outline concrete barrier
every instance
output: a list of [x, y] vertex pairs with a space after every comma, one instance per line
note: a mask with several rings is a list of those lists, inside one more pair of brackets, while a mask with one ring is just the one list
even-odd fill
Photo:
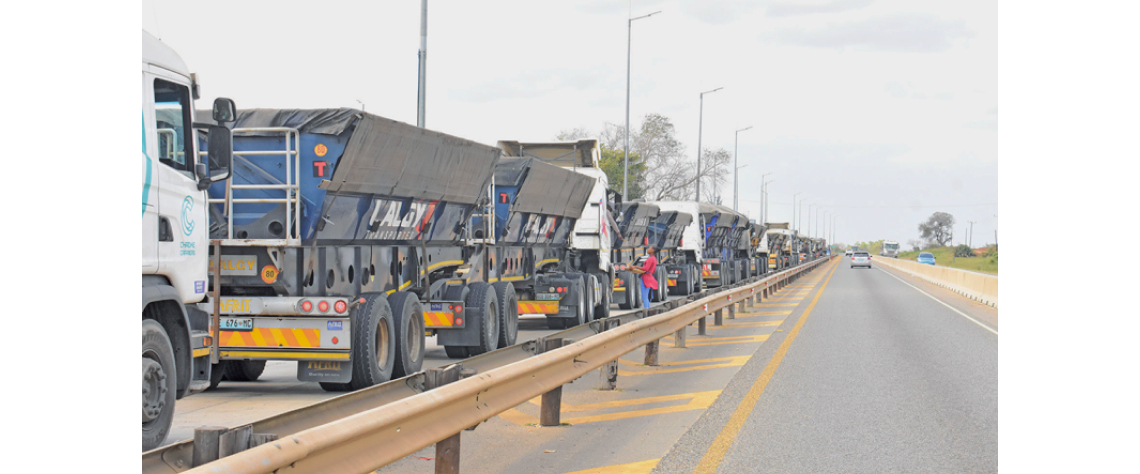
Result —
[[953, 268], [923, 264], [913, 261], [879, 256], [872, 258], [872, 264], [881, 264], [912, 275], [956, 292], [987, 305], [998, 308], [998, 277], [994, 275], [989, 275]]

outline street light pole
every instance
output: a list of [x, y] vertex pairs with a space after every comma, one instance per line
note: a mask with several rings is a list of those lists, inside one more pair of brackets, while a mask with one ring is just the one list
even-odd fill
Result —
[[767, 196], [766, 187], [768, 181], [765, 181], [766, 176], [773, 173], [772, 172], [762, 173], [761, 178], [762, 185], [761, 190], [761, 224], [766, 223]]
[[802, 192], [798, 192], [793, 195], [793, 217], [791, 225], [793, 230], [797, 230], [796, 219], [796, 204], [798, 195], [802, 194]]
[[627, 23], [627, 81], [626, 100], [625, 135], [623, 183], [623, 199], [628, 199], [628, 182], [629, 180], [628, 169], [630, 122], [630, 102], [631, 40], [632, 22], [636, 20], [649, 17], [660, 12], [658, 11], [635, 18], [630, 18]]
[[421, 0], [421, 38], [418, 62], [418, 81], [417, 104], [417, 127], [424, 128], [426, 123], [426, 76], [427, 36], [427, 0]]
[[734, 203], [733, 210], [738, 212], [738, 198], [739, 194], [738, 181], [738, 171], [741, 167], [737, 166], [738, 158], [738, 137], [740, 132], [748, 130], [752, 128], [752, 125], [742, 129], [736, 130], [735, 134], [734, 149]]
[[718, 87], [718, 88], [700, 93], [699, 131], [698, 142], [697, 172], [696, 193], [696, 201], [700, 203], [701, 164], [701, 155], [702, 151], [701, 146], [702, 146], [701, 142], [703, 137], [703, 95], [723, 89], [723, 87]]

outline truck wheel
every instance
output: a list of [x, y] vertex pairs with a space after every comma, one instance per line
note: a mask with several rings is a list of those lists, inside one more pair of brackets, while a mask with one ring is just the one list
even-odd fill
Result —
[[518, 323], [518, 298], [513, 284], [509, 282], [499, 282], [492, 285], [497, 296], [499, 311], [499, 327], [500, 329], [497, 347], [501, 348], [511, 346], [515, 344], [517, 339]]
[[601, 301], [597, 302], [594, 309], [594, 320], [608, 318], [610, 314], [610, 307], [612, 299], [612, 283], [608, 277], [599, 277], [595, 275], [596, 280], [601, 288]]
[[224, 378], [225, 371], [224, 368], [224, 362], [217, 364], [211, 364], [211, 369], [210, 384], [207, 390], [212, 390], [216, 388]]
[[665, 268], [659, 266], [657, 272], [656, 278], [658, 283], [658, 289], [655, 291], [656, 301], [660, 303], [668, 300], [668, 273]]
[[618, 277], [622, 282], [622, 287], [626, 297], [624, 303], [618, 303], [619, 309], [628, 310], [636, 308], [637, 296], [633, 283], [633, 279], [635, 275], [631, 272], [623, 272], [618, 273]]
[[584, 282], [582, 278], [573, 280], [578, 294], [577, 301], [577, 305], [575, 311], [575, 319], [567, 322], [566, 321], [567, 327], [574, 327], [587, 323], [587, 313]]
[[395, 343], [393, 339], [396, 333], [393, 321], [391, 308], [384, 293], [367, 293], [361, 296], [366, 299], [364, 304], [355, 307], [351, 315], [351, 331], [353, 340], [351, 352], [352, 362], [352, 378], [345, 388], [354, 391], [391, 380], [395, 359]]
[[173, 419], [177, 381], [175, 361], [172, 345], [166, 332], [159, 323], [153, 320], [142, 320], [142, 450], [146, 451], [158, 447], [167, 436]]
[[594, 295], [596, 288], [596, 280], [594, 276], [587, 273], [583, 273], [581, 279], [583, 283], [584, 299], [585, 303], [584, 307], [585, 317], [585, 322], [592, 322], [595, 318], [595, 306]]
[[395, 361], [392, 375], [393, 379], [413, 374], [420, 371], [424, 360], [425, 342], [425, 334], [423, 312], [418, 296], [410, 292], [402, 291], [393, 294], [388, 299], [392, 308], [393, 322], [396, 329], [393, 339], [395, 343]]
[[225, 379], [231, 381], [256, 381], [264, 371], [266, 361], [229, 360], [220, 364], [224, 371]]
[[468, 351], [466, 346], [445, 346], [445, 351], [448, 357], [452, 359], [464, 359], [469, 357]]
[[495, 350], [498, 343], [500, 330], [495, 291], [491, 286], [485, 283], [479, 282], [470, 285], [470, 291], [466, 303], [467, 312], [474, 308], [478, 311], [481, 323], [479, 346], [467, 346], [468, 352], [472, 356], [481, 354]]

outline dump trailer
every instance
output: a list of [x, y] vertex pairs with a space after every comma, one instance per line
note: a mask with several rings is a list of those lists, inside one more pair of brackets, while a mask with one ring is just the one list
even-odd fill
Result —
[[674, 227], [670, 227], [670, 240], [676, 238], [676, 247], [671, 249], [667, 259], [659, 258], [660, 265], [666, 266], [668, 294], [679, 295], [686, 295], [701, 291], [705, 288], [702, 273], [704, 259], [705, 239], [700, 213], [702, 204], [696, 202], [678, 201], [653, 201], [649, 203], [659, 206], [663, 216], [670, 212], [678, 212], [677, 216], [674, 220]]
[[616, 219], [620, 212], [620, 195], [608, 189], [608, 178], [600, 166], [600, 145], [596, 138], [564, 142], [535, 142], [499, 141], [498, 146], [507, 157], [529, 157], [585, 175], [593, 180], [588, 200], [574, 226], [570, 239], [570, 246], [565, 256], [566, 270], [594, 275], [599, 286], [586, 299], [593, 302], [593, 318], [598, 319], [609, 317], [615, 271], [611, 259], [612, 234], [616, 228]]
[[[233, 101], [223, 98], [216, 99], [212, 111], [202, 114], [195, 112], [193, 101], [198, 98], [196, 78], [174, 50], [144, 31], [142, 35], [142, 176], [141, 189], [142, 253], [141, 303], [142, 361], [142, 447], [144, 451], [158, 447], [166, 438], [173, 420], [176, 400], [208, 388], [213, 372], [209, 315], [196, 305], [206, 298], [209, 263], [207, 197], [205, 190], [212, 182], [224, 180], [231, 170], [231, 132], [224, 124], [232, 121], [235, 113]], [[212, 145], [205, 157], [199, 151], [205, 151], [196, 138], [196, 129], [202, 129], [205, 139]], [[197, 123], [212, 117], [216, 124]]]
[[766, 231], [766, 226], [750, 219], [750, 227], [748, 235], [748, 246], [747, 250], [749, 270], [750, 275], [754, 277], [767, 273], [767, 255], [768, 251], [766, 245], [761, 249], [761, 241]]
[[[628, 270], [629, 266], [640, 265], [646, 255], [646, 248], [649, 244], [648, 232], [651, 223], [660, 216], [659, 206], [643, 202], [623, 202], [621, 214], [617, 220], [617, 231], [612, 234], [611, 260], [615, 266], [615, 278], [613, 288], [613, 301], [620, 309], [633, 309], [642, 307], [640, 275]], [[662, 281], [665, 274], [665, 268], [659, 265], [655, 277]], [[658, 292], [656, 301], [664, 301], [663, 292]]]
[[[688, 213], [671, 210], [660, 212], [659, 217], [650, 223], [648, 235], [649, 244], [659, 249], [658, 257], [659, 267], [665, 271], [665, 279], [659, 280], [659, 286], [662, 299], [667, 299], [668, 294], [689, 294], [693, 292], [692, 284], [696, 280], [695, 271], [695, 266], [685, 266], [684, 262], [687, 258], [685, 251], [681, 249], [685, 230], [690, 226], [694, 217]], [[680, 278], [684, 272], [685, 278]]]
[[707, 203], [700, 203], [700, 215], [705, 241], [702, 274], [705, 287], [717, 287], [729, 285], [735, 283], [734, 274], [729, 263], [729, 249], [727, 242], [738, 217], [733, 214], [725, 214], [721, 207]]
[[731, 217], [733, 224], [724, 240], [724, 249], [722, 253], [722, 268], [726, 268], [730, 273], [730, 281], [726, 284], [734, 284], [748, 279], [752, 277], [749, 260], [751, 251], [751, 223], [747, 217], [725, 206], [716, 205], [722, 212], [720, 219], [727, 223]]
[[234, 172], [228, 180], [210, 187], [212, 265], [220, 271], [211, 279], [211, 301], [199, 305], [219, 322], [214, 341], [227, 380], [256, 380], [268, 360], [297, 361], [298, 379], [317, 382], [328, 391], [356, 390], [421, 370], [426, 334], [436, 335], [441, 345], [466, 347], [472, 354], [492, 350], [500, 343], [499, 302], [492, 285], [470, 269], [469, 221], [476, 209], [488, 203], [491, 177], [501, 154], [499, 149], [351, 109], [255, 109], [240, 112], [234, 130]]
[[[484, 222], [494, 222], [493, 230], [484, 233], [493, 237], [491, 242], [471, 242], [471, 248], [476, 251], [469, 260], [473, 265], [471, 273], [481, 275], [479, 279], [491, 283], [500, 303], [501, 327], [510, 329], [501, 333], [500, 347], [504, 347], [515, 344], [519, 314], [541, 314], [547, 317], [548, 326], [553, 329], [572, 327], [589, 322], [595, 315], [594, 304], [609, 306], [609, 301], [594, 302], [594, 294], [609, 295], [597, 290], [600, 283], [596, 275], [571, 270], [567, 258], [571, 233], [585, 207], [594, 183], [592, 178], [531, 158], [502, 158], [495, 167], [493, 190], [494, 203], [487, 211], [473, 220], [473, 229], [481, 229]], [[455, 358], [467, 357], [469, 351], [463, 345], [445, 346], [449, 356]]]

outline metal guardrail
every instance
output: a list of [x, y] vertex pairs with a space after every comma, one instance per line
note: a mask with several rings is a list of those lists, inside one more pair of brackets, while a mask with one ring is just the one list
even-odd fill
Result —
[[[681, 344], [686, 327], [698, 321], [703, 334], [706, 317], [715, 315], [719, 324], [721, 310], [729, 308], [730, 319], [737, 304], [742, 308], [746, 299], [768, 294], [829, 260], [821, 258], [749, 283], [707, 291], [695, 300], [653, 316], [641, 317], [644, 311], [596, 321], [458, 362], [440, 369], [433, 369], [266, 418], [252, 424], [252, 432], [277, 434], [278, 439], [194, 468], [194, 441], [187, 440], [142, 454], [142, 470], [144, 474], [190, 472], [214, 473], [325, 472], [369, 472], [414, 453], [423, 448], [454, 437], [457, 449], [458, 433], [531, 399], [554, 390], [645, 345], [656, 359], [657, 340], [677, 332]], [[460, 380], [438, 387], [440, 373], [451, 372]]]

